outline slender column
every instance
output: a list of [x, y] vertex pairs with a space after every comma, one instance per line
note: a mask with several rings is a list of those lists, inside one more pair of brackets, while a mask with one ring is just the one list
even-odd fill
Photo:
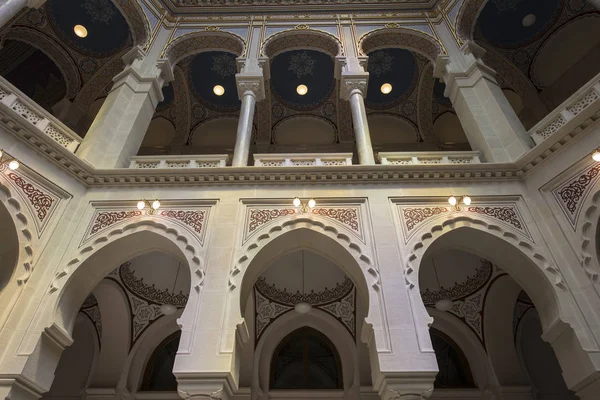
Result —
[[342, 76], [343, 94], [343, 98], [350, 101], [353, 124], [359, 162], [362, 165], [374, 165], [375, 161], [371, 141], [370, 134], [364, 101], [364, 97], [367, 89], [368, 73], [367, 76], [357, 77], [346, 77]]
[[3, 2], [0, 0], [0, 27], [5, 25], [14, 17], [25, 7], [35, 8], [39, 8], [46, 0], [6, 0]]
[[439, 57], [436, 65], [435, 76], [441, 78], [446, 85], [445, 95], [449, 97], [472, 147], [483, 154], [487, 162], [512, 162], [516, 160], [533, 147], [533, 142], [506, 98], [495, 78], [495, 71], [484, 64], [481, 58], [486, 51], [472, 42], [468, 42], [461, 48], [462, 54]]
[[149, 59], [144, 51], [137, 46], [123, 58], [127, 66], [121, 73], [114, 78], [114, 86], [106, 99], [77, 152], [80, 157], [98, 168], [124, 168], [128, 166], [130, 157], [137, 154], [158, 103], [163, 100], [162, 89], [164, 83], [173, 79], [171, 68], [166, 61], [157, 62]]

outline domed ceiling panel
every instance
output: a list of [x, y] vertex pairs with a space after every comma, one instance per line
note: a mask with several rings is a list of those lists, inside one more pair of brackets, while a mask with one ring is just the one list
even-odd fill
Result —
[[[410, 95], [416, 86], [418, 77], [418, 65], [412, 52], [404, 49], [392, 48], [374, 51], [369, 54], [368, 68], [369, 76], [369, 82], [366, 101], [367, 105], [372, 108], [389, 108], [399, 103]], [[381, 88], [384, 83], [392, 84], [392, 91], [387, 94], [382, 93]]]
[[[282, 53], [276, 56], [271, 63], [271, 86], [274, 93], [283, 103], [292, 108], [301, 110], [312, 109], [322, 104], [328, 97], [335, 86], [334, 73], [334, 62], [330, 56], [322, 52], [310, 50], [296, 50]], [[298, 85], [305, 85], [309, 91], [304, 95], [297, 94]]]
[[552, 25], [560, 13], [562, 6], [562, 0], [490, 0], [480, 14], [477, 27], [485, 39], [491, 43], [501, 47], [519, 47], [535, 39]]
[[[82, 53], [97, 57], [103, 57], [111, 55], [122, 49], [128, 42], [130, 38], [129, 26], [121, 13], [116, 7], [111, 0], [85, 0], [79, 1], [51, 0], [46, 3], [46, 9], [49, 19], [58, 35], [69, 44]], [[74, 34], [74, 25], [82, 25], [86, 28], [88, 33], [86, 37], [82, 38]]]
[[[236, 56], [230, 53], [214, 51], [200, 53], [194, 56], [189, 64], [189, 79], [193, 93], [209, 107], [217, 110], [226, 111], [233, 111], [239, 109], [240, 105], [240, 101], [238, 97], [235, 76], [237, 71], [236, 60]], [[221, 85], [224, 89], [223, 95], [217, 96], [213, 91], [215, 85]]]

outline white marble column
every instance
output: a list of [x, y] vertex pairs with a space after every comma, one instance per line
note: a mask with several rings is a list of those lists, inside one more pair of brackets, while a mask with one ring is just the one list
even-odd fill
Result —
[[0, 0], [0, 27], [5, 25], [14, 17], [25, 7], [35, 8], [39, 8], [46, 0], [8, 0], [2, 1]]
[[375, 165], [375, 160], [371, 141], [370, 134], [364, 101], [367, 87], [367, 77], [350, 77], [342, 79], [342, 83], [344, 92], [344, 99], [349, 100], [350, 102], [353, 124], [359, 162], [362, 165]]
[[449, 97], [458, 116], [467, 137], [473, 149], [481, 152], [487, 162], [512, 162], [516, 160], [533, 147], [533, 142], [526, 131], [495, 79], [495, 71], [483, 64], [482, 57], [486, 50], [472, 42], [468, 42], [461, 48], [462, 54], [454, 56], [452, 60], [450, 56], [442, 56], [438, 58], [435, 71], [435, 76], [441, 78], [446, 85], [445, 95]]
[[136, 155], [141, 145], [158, 103], [163, 99], [162, 88], [165, 83], [173, 79], [171, 68], [166, 61], [157, 62], [149, 57], [138, 46], [128, 53], [123, 58], [127, 66], [123, 71], [114, 78], [114, 85], [84, 139], [77, 152], [80, 157], [98, 168], [124, 168], [128, 166], [130, 157]]

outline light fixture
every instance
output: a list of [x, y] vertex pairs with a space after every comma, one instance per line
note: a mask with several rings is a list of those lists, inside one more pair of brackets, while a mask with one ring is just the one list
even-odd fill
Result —
[[384, 83], [381, 87], [381, 89], [380, 89], [383, 94], [389, 94], [392, 90], [392, 85], [389, 83]]
[[[440, 311], [445, 312], [449, 311], [452, 309], [453, 305], [453, 301], [447, 298], [443, 298], [435, 302], [435, 308]], [[432, 256], [432, 262], [434, 273], [436, 280], [438, 288], [438, 293], [442, 292], [442, 287], [441, 287], [434, 259]]]
[[161, 204], [159, 200], [154, 200], [151, 204], [146, 200], [141, 200], [137, 202], [137, 209], [139, 210], [143, 210], [147, 207], [149, 208], [148, 213], [148, 214], [152, 215], [156, 213], [156, 212], [160, 207]]
[[[177, 312], [177, 308], [174, 304], [167, 303], [160, 306], [160, 312], [167, 316], [175, 314]], [[178, 266], [176, 276], [173, 284], [173, 288], [171, 292], [171, 294], [173, 297], [175, 293], [175, 289], [178, 277], [180, 271], [181, 263], [179, 263]]]
[[307, 86], [303, 84], [299, 85], [298, 85], [296, 90], [298, 94], [302, 96], [307, 94], [308, 90]]
[[530, 27], [536, 23], [537, 18], [535, 14], [529, 14], [525, 16], [522, 21], [522, 25], [525, 27]]
[[7, 163], [9, 169], [14, 171], [15, 170], [19, 168], [20, 164], [18, 160], [7, 153], [4, 150], [0, 149], [0, 164], [4, 164]]
[[74, 28], [74, 32], [77, 36], [81, 38], [85, 38], [88, 34], [88, 32], [86, 28], [82, 25], [75, 25]]
[[223, 86], [219, 85], [215, 85], [213, 89], [213, 93], [218, 96], [222, 96], [225, 92], [225, 90]]
[[452, 195], [448, 198], [448, 203], [453, 207], [454, 207], [456, 211], [460, 211], [460, 203], [464, 204], [464, 205], [468, 206], [472, 203], [472, 199], [467, 195], [462, 196], [458, 198]]
[[299, 197], [295, 197], [293, 201], [293, 205], [300, 208], [300, 212], [303, 213], [307, 213], [316, 206], [316, 201], [312, 198], [307, 201], [309, 202], [303, 203]]
[[592, 155], [592, 159], [597, 162], [600, 162], [600, 149], [597, 149]]
[[301, 297], [302, 301], [296, 304], [294, 308], [297, 313], [302, 314], [306, 314], [310, 312], [312, 308], [312, 305], [306, 301], [305, 294], [305, 289], [304, 285], [305, 281], [304, 266], [304, 250], [301, 250], [301, 268], [302, 276], [301, 283], [302, 295]]

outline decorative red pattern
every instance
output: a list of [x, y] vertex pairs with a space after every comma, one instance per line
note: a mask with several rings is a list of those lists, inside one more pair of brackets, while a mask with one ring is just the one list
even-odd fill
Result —
[[269, 209], [265, 210], [257, 209], [251, 209], [250, 213], [249, 232], [252, 232], [262, 225], [267, 223], [276, 218], [283, 216], [291, 215], [296, 213], [296, 209]]
[[509, 224], [520, 230], [524, 229], [518, 216], [513, 207], [509, 206], [495, 207], [486, 207], [472, 206], [468, 208], [468, 211], [488, 216]]
[[312, 209], [312, 213], [337, 220], [343, 224], [348, 226], [352, 229], [357, 232], [359, 231], [358, 214], [357, 209], [353, 208], [316, 208]]
[[600, 164], [597, 164], [582, 173], [581, 175], [574, 179], [567, 185], [562, 188], [558, 191], [558, 195], [564, 204], [569, 213], [574, 214], [581, 199], [585, 198], [586, 193], [589, 186], [598, 176], [600, 173]]
[[44, 220], [55, 199], [36, 188], [33, 185], [14, 173], [10, 172], [8, 176], [23, 192], [27, 197], [33, 207], [37, 212], [38, 218], [42, 221]]
[[427, 207], [425, 208], [404, 208], [403, 213], [406, 225], [408, 231], [412, 230], [415, 226], [429, 218], [433, 216], [450, 211], [445, 207]]
[[131, 218], [141, 216], [143, 211], [135, 210], [137, 211], [130, 211], [108, 212], [101, 212], [99, 213], [91, 230], [91, 234], [95, 233], [102, 229], [121, 221]]
[[205, 211], [178, 211], [168, 210], [166, 211], [162, 211], [160, 215], [165, 217], [170, 218], [176, 219], [193, 228], [197, 233], [201, 233], [204, 220], [205, 216]]

